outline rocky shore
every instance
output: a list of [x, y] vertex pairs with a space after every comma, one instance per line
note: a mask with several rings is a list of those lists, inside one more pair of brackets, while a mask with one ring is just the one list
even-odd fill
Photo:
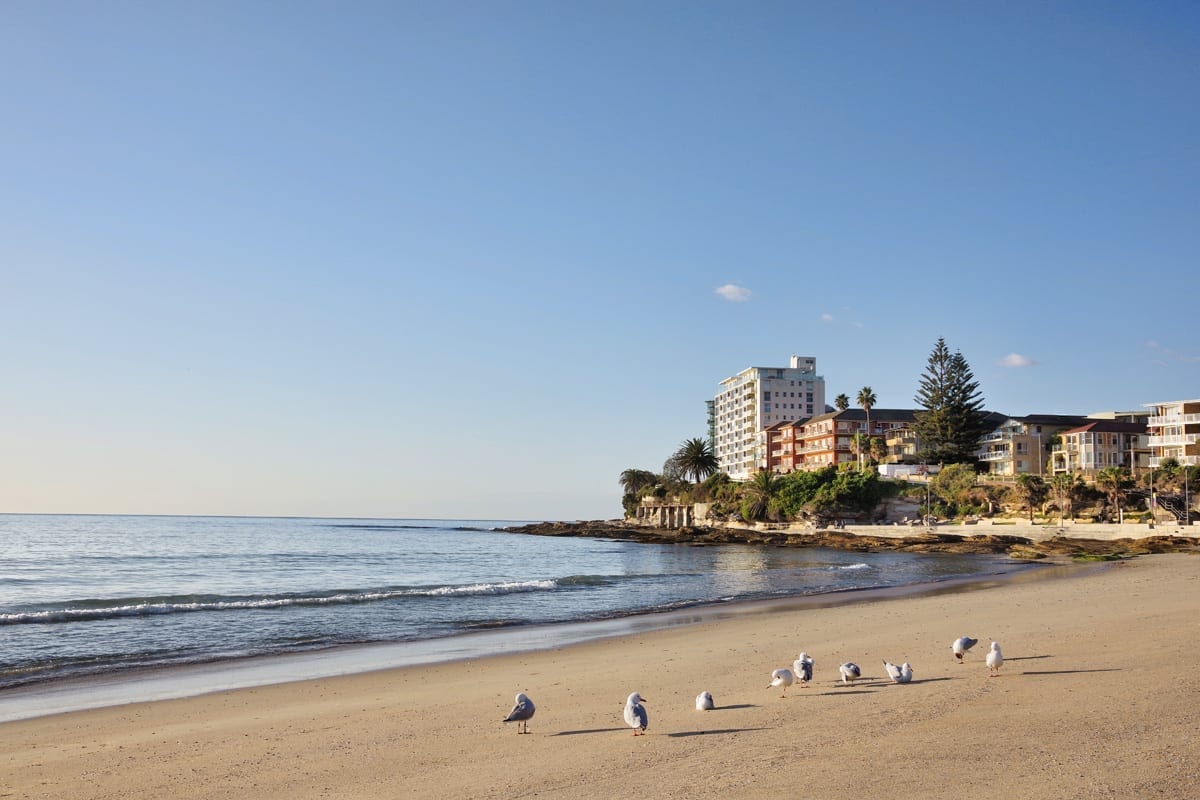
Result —
[[917, 529], [911, 535], [886, 537], [857, 534], [837, 529], [823, 529], [800, 531], [765, 530], [733, 527], [687, 527], [673, 530], [639, 526], [617, 520], [602, 521], [546, 522], [503, 528], [508, 532], [536, 535], [603, 538], [665, 544], [684, 544], [698, 546], [733, 543], [788, 547], [825, 547], [863, 552], [891, 551], [1007, 554], [1015, 558], [1036, 559], [1051, 557], [1087, 558], [1113, 558], [1154, 553], [1185, 552], [1200, 553], [1200, 539], [1167, 535], [1109, 540], [1059, 537], [1041, 541], [1019, 536], [990, 534], [966, 535]]

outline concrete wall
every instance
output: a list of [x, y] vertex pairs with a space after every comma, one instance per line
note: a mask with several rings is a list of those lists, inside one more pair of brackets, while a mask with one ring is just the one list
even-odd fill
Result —
[[1038, 542], [1058, 537], [1108, 541], [1125, 538], [1136, 539], [1154, 536], [1185, 536], [1191, 538], [1200, 538], [1200, 526], [1188, 526], [1160, 523], [1152, 526], [1148, 523], [1136, 524], [1071, 523], [1067, 520], [1063, 526], [1051, 525], [1033, 525], [1018, 521], [1013, 524], [997, 524], [990, 520], [982, 520], [973, 524], [938, 524], [932, 527], [900, 525], [844, 525], [845, 532], [861, 535], [900, 538], [928, 531], [964, 536], [988, 535], [1024, 537]]

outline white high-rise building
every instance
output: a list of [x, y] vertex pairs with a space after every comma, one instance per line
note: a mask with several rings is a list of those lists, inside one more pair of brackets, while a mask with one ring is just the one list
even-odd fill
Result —
[[766, 468], [766, 443], [763, 431], [770, 425], [809, 418], [825, 412], [825, 387], [823, 377], [816, 375], [816, 358], [791, 355], [789, 367], [750, 367], [722, 381], [711, 410], [713, 446], [722, 470], [735, 480], [749, 480], [758, 470]]

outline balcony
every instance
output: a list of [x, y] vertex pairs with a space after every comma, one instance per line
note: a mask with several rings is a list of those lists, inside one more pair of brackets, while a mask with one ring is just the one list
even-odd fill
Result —
[[1181, 456], [1157, 457], [1150, 457], [1150, 467], [1160, 467], [1165, 460], [1172, 459], [1182, 466], [1191, 466], [1200, 465], [1200, 456], [1192, 455], [1185, 455]]
[[1147, 444], [1151, 447], [1176, 446], [1192, 445], [1200, 441], [1200, 434], [1186, 434], [1182, 435], [1160, 436], [1150, 436]]
[[1005, 450], [998, 450], [994, 451], [989, 451], [981, 454], [979, 457], [980, 461], [995, 462], [1009, 460], [1011, 459], [1011, 454]]
[[1150, 417], [1147, 423], [1148, 427], [1163, 427], [1172, 425], [1195, 424], [1200, 424], [1200, 414], [1176, 414], [1164, 416], [1154, 416]]

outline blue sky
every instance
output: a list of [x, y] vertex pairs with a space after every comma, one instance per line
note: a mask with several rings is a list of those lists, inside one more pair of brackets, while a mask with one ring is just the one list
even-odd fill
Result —
[[657, 469], [682, 439], [705, 434], [704, 405], [723, 378], [751, 365], [784, 366], [790, 353], [815, 356], [830, 397], [871, 385], [881, 407], [912, 407], [919, 377], [939, 335], [969, 360], [990, 409], [1006, 413], [1090, 413], [1200, 396], [1200, 347], [1195, 320], [1200, 223], [1200, 12], [1193, 3], [759, 3], [665, 2], [245, 3], [8, 3], [0, 33], [0, 360], [0, 511], [596, 519], [620, 514], [617, 475], [628, 466]]

